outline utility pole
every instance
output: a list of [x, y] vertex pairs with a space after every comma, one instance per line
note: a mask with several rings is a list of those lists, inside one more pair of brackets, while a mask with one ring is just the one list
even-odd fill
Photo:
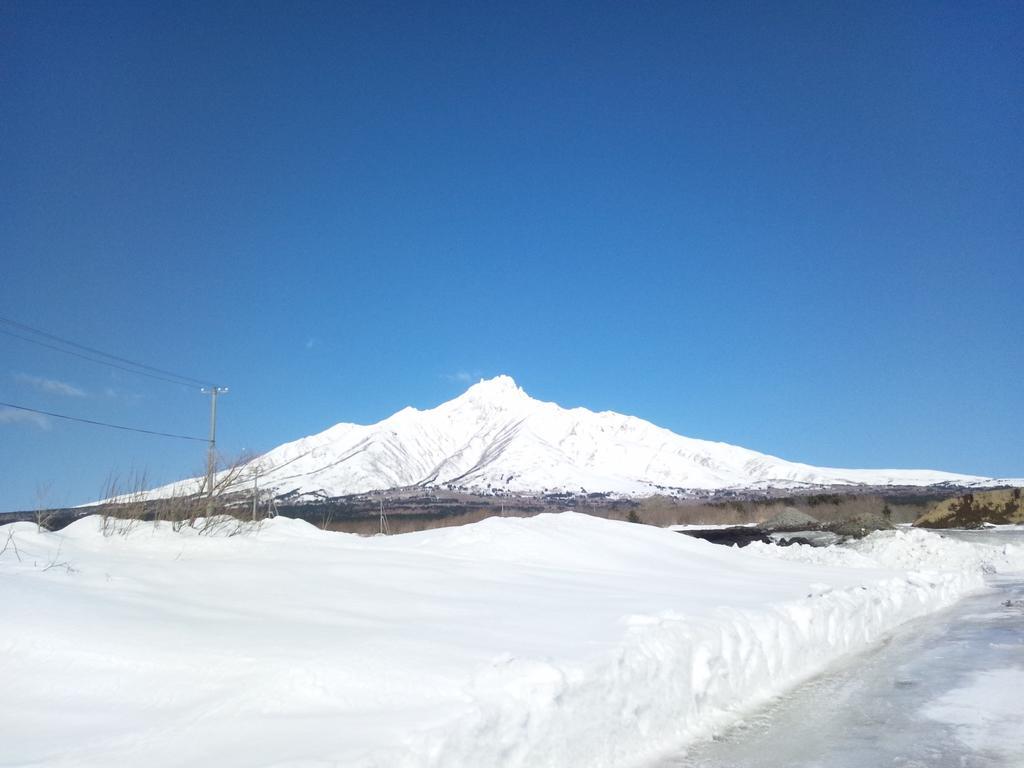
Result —
[[252, 517], [252, 522], [255, 522], [257, 517], [258, 482], [258, 466], [254, 472], [253, 483], [253, 494]]
[[211, 386], [202, 388], [202, 393], [211, 395], [210, 432], [207, 463], [207, 476], [206, 480], [207, 496], [207, 517], [212, 516], [214, 503], [214, 480], [216, 461], [216, 407], [218, 395], [228, 393], [228, 387]]
[[380, 528], [379, 535], [386, 535], [390, 534], [389, 526], [384, 508], [384, 498], [382, 493], [380, 500]]

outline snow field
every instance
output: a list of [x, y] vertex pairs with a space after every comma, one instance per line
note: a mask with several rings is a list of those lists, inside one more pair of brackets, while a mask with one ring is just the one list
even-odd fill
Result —
[[[143, 765], [290, 766], [637, 766], [710, 732], [845, 654], [865, 647], [902, 622], [940, 608], [983, 585], [982, 568], [991, 552], [971, 559], [952, 542], [920, 531], [880, 535], [814, 563], [793, 560], [804, 548], [731, 550], [661, 529], [566, 513], [526, 519], [490, 519], [474, 525], [398, 536], [368, 538], [323, 532], [297, 520], [275, 519], [241, 536], [204, 536], [141, 524], [125, 535], [102, 536], [100, 517], [89, 517], [56, 534], [22, 523], [0, 528], [0, 550], [9, 537], [17, 545], [0, 555], [0, 673], [5, 689], [0, 715], [0, 766], [80, 766]], [[1009, 551], [997, 566], [1009, 569], [1019, 553]]]

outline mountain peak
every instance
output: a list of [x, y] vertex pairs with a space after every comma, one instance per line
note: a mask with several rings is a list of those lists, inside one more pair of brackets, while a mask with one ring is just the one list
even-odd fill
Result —
[[[380, 422], [365, 426], [344, 423], [321, 434], [282, 445], [255, 460], [263, 486], [281, 494], [311, 494], [321, 497], [336, 497], [385, 489], [443, 487], [471, 492], [541, 494], [553, 492], [637, 495], [743, 488], [814, 488], [838, 485], [928, 485], [943, 483], [966, 485], [993, 484], [988, 478], [924, 470], [856, 470], [809, 466], [734, 446], [679, 436], [640, 419], [609, 412], [594, 413], [584, 409], [563, 409], [554, 403], [533, 399], [507, 374], [476, 382], [456, 398], [428, 410], [405, 409]], [[201, 488], [200, 478], [154, 490], [152, 498], [179, 492], [181, 487]]]
[[496, 400], [503, 401], [512, 398], [523, 398], [528, 396], [516, 383], [511, 376], [503, 374], [489, 379], [482, 379], [468, 388], [462, 397], [466, 397], [471, 399], [492, 401]]

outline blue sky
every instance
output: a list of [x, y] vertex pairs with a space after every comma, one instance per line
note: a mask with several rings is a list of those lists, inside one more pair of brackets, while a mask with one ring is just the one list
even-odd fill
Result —
[[[535, 398], [638, 415], [686, 435], [727, 441], [795, 460], [838, 467], [922, 467], [1005, 476], [1024, 476], [1021, 414], [1024, 403], [1024, 69], [1019, 58], [1024, 9], [1020, 3], [465, 4], [63, 3], [0, 3], [0, 314], [118, 355], [232, 387], [221, 403], [220, 442], [225, 452], [262, 451], [341, 421], [373, 422], [408, 404], [428, 408], [458, 394], [471, 379], [508, 372]], [[84, 502], [98, 495], [109, 472], [144, 471], [156, 483], [200, 471], [204, 446], [0, 412], [0, 509]], [[0, 400], [93, 419], [201, 436], [207, 431], [207, 400], [193, 390], [108, 369], [0, 334]]]

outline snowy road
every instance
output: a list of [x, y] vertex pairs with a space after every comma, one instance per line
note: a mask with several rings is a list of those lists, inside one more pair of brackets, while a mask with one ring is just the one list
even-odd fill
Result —
[[659, 763], [657, 768], [766, 768], [784, 765], [790, 768], [888, 766], [907, 768], [1020, 768], [1024, 761], [1024, 578], [992, 578], [992, 590], [966, 599], [948, 610], [911, 622], [898, 630], [884, 645], [839, 666], [805, 684], [715, 740], [695, 745], [684, 755]]

